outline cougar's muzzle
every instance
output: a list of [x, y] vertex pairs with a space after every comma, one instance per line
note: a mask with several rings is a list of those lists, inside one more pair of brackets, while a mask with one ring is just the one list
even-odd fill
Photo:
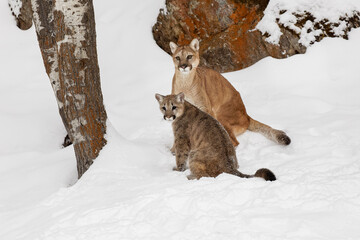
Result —
[[164, 120], [171, 121], [175, 120], [176, 116], [174, 115], [168, 116], [164, 115], [163, 119], [164, 117]]

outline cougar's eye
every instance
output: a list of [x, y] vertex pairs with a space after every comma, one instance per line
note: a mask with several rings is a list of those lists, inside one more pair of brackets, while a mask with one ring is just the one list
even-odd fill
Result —
[[178, 107], [174, 106], [173, 105], [172, 110], [174, 110]]
[[187, 58], [188, 60], [192, 59], [193, 56], [192, 55], [188, 55]]
[[166, 108], [164, 107], [161, 108], [165, 111], [166, 111]]
[[177, 55], [176, 60], [180, 61], [180, 57], [178, 56]]

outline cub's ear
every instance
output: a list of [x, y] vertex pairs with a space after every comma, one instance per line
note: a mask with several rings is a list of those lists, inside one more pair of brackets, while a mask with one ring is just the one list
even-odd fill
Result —
[[180, 103], [184, 103], [185, 97], [184, 93], [182, 92], [180, 92], [180, 93], [176, 95], [176, 101]]
[[190, 46], [194, 51], [198, 51], [199, 49], [199, 43], [198, 39], [195, 38], [191, 41]]
[[174, 54], [176, 50], [178, 47], [174, 42], [171, 42], [169, 43], [172, 54]]
[[155, 97], [159, 103], [163, 101], [164, 97], [164, 96], [161, 95], [156, 93], [155, 96]]

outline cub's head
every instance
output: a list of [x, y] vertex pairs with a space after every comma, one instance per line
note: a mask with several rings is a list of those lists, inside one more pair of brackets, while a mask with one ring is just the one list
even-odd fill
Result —
[[171, 95], [163, 96], [159, 94], [155, 94], [155, 97], [159, 103], [160, 111], [164, 114], [163, 118], [166, 120], [171, 121], [182, 115], [184, 111], [184, 104], [185, 98], [184, 93], [180, 93], [176, 95]]
[[177, 46], [174, 42], [170, 42], [170, 48], [172, 53], [172, 57], [175, 65], [176, 70], [178, 70], [182, 73], [186, 74], [197, 67], [199, 64], [200, 59], [199, 56], [199, 42], [197, 39], [193, 39], [189, 45], [183, 46]]

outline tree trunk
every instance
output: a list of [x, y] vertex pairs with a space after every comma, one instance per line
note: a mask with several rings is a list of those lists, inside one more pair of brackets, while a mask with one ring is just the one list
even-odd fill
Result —
[[33, 15], [33, 19], [44, 64], [56, 97], [61, 117], [66, 129], [73, 144], [77, 161], [78, 177], [80, 178], [93, 162], [106, 142], [104, 135], [106, 131], [106, 123], [107, 117], [105, 109], [103, 105], [103, 99], [101, 90], [99, 70], [97, 57], [95, 23], [93, 5], [92, 0], [55, 0], [51, 1], [47, 0], [31, 0]]

